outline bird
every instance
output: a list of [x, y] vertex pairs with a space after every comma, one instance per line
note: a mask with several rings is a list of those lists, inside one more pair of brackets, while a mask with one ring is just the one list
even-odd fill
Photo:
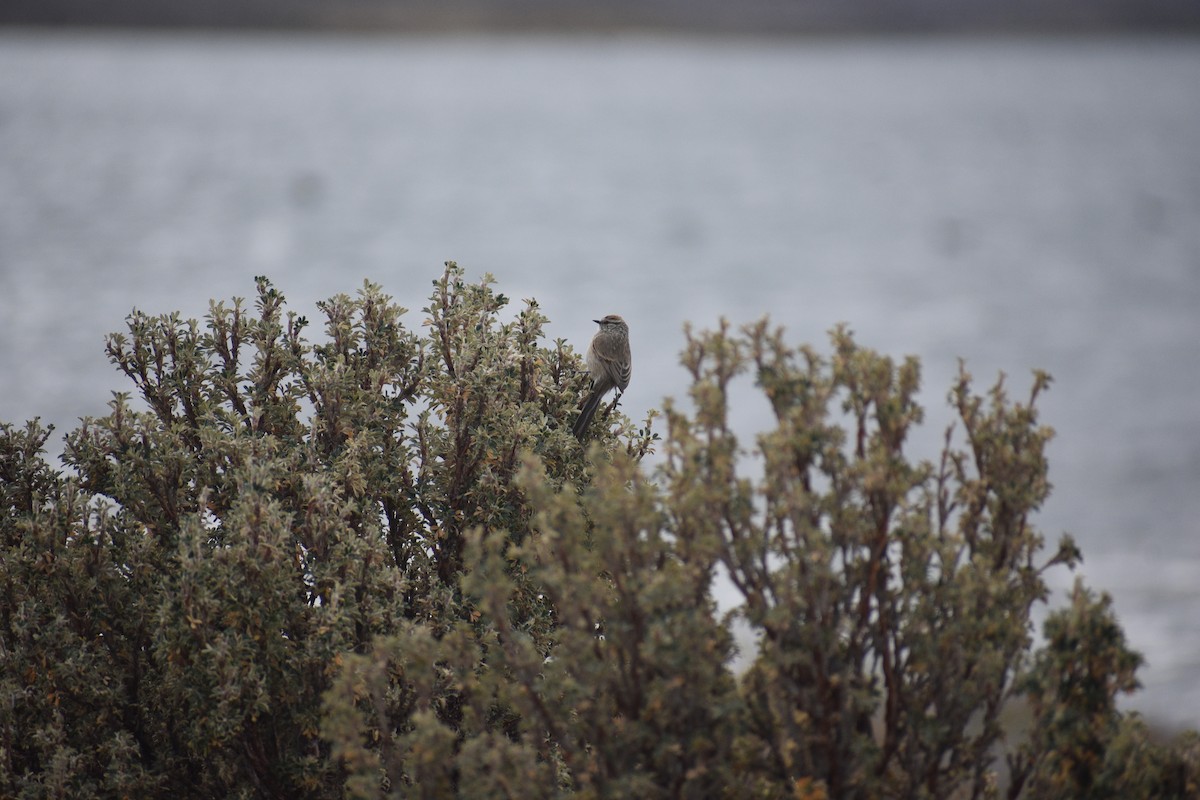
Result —
[[576, 438], [582, 443], [585, 438], [585, 433], [604, 396], [615, 387], [622, 395], [628, 385], [631, 377], [631, 357], [628, 326], [620, 315], [611, 314], [594, 321], [601, 327], [592, 339], [586, 357], [588, 369], [592, 382], [592, 389], [572, 430]]

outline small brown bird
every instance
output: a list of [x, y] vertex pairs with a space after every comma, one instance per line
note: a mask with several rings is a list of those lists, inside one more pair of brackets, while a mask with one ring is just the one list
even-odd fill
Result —
[[595, 321], [601, 327], [591, 341], [586, 357], [589, 372], [592, 379], [592, 391], [584, 404], [581, 412], [573, 427], [573, 432], [577, 439], [584, 441], [586, 431], [605, 394], [615, 388], [622, 394], [627, 387], [631, 376], [631, 357], [628, 326], [620, 315], [611, 314]]

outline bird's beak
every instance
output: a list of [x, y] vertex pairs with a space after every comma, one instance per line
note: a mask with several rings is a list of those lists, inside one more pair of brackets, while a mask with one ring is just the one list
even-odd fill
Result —
[[598, 319], [595, 319], [594, 322], [598, 324], [602, 324], [602, 321]]

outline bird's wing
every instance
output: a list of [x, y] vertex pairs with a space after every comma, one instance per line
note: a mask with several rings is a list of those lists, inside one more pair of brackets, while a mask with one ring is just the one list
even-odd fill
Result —
[[631, 377], [631, 358], [627, 339], [619, 342], [602, 341], [594, 349], [596, 357], [603, 367], [604, 371], [617, 386], [623, 391], [627, 388]]

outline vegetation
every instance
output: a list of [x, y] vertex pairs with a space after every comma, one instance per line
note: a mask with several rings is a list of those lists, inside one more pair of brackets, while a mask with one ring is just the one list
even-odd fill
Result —
[[[45, 463], [49, 430], [34, 422], [0, 427], [0, 792], [2, 797], [381, 797], [1009, 798], [1196, 797], [1200, 791], [1200, 741], [1192, 734], [1170, 745], [1152, 744], [1141, 721], [1114, 708], [1116, 694], [1134, 689], [1139, 657], [1128, 649], [1107, 601], [1078, 586], [1070, 606], [1048, 616], [1045, 645], [1034, 652], [1030, 611], [1046, 598], [1045, 569], [1080, 558], [1069, 538], [1048, 558], [1031, 518], [1050, 491], [1036, 401], [1050, 379], [1036, 373], [1028, 401], [1010, 401], [1001, 382], [980, 396], [964, 371], [949, 394], [957, 419], [936, 462], [910, 461], [904, 443], [921, 418], [917, 361], [894, 362], [835, 330], [830, 355], [791, 346], [768, 324], [687, 334], [683, 363], [691, 374], [690, 410], [667, 403], [664, 438], [610, 408], [598, 414], [586, 453], [569, 432], [587, 381], [578, 355], [561, 340], [548, 345], [535, 301], [501, 323], [506, 299], [485, 282], [470, 285], [452, 263], [436, 284], [419, 333], [376, 285], [319, 304], [325, 332], [318, 344], [268, 281], [259, 278], [255, 305], [214, 303], [204, 322], [133, 312], [126, 333], [109, 337], [108, 355], [138, 390], [66, 436], [62, 470]], [[749, 449], [728, 428], [729, 386], [750, 372], [774, 411], [769, 427]], [[1000, 712], [1021, 697], [1035, 718], [1029, 735], [1007, 742]], [[735, 622], [755, 634], [751, 666], [733, 674]], [[736, 587], [741, 608], [721, 616], [712, 591], [718, 582]], [[662, 448], [657, 469], [641, 464], [652, 448]]]

